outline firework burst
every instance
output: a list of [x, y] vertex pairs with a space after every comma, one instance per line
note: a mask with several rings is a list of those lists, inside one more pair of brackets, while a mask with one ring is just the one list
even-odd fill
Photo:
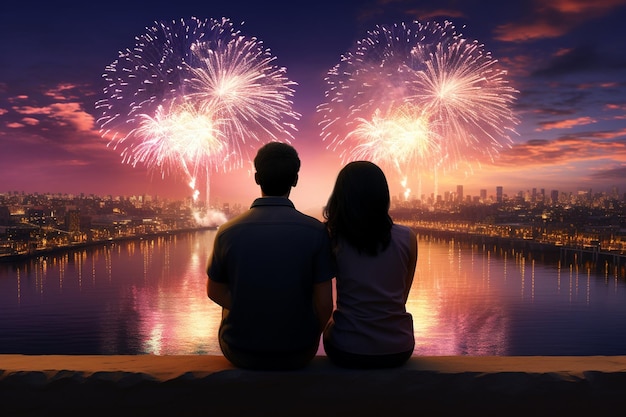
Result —
[[322, 116], [321, 135], [324, 141], [330, 142], [329, 147], [339, 152], [343, 160], [368, 159], [384, 165], [392, 165], [401, 172], [414, 172], [420, 177], [427, 175], [437, 178], [437, 171], [446, 172], [466, 168], [466, 173], [486, 159], [494, 160], [503, 147], [510, 146], [514, 127], [518, 122], [511, 110], [517, 91], [508, 84], [505, 70], [497, 68], [497, 63], [480, 43], [463, 38], [449, 21], [441, 24], [435, 22], [421, 23], [416, 21], [409, 24], [398, 24], [391, 26], [378, 26], [355, 45], [327, 75], [326, 101], [317, 107]]
[[359, 118], [355, 119], [355, 128], [347, 134], [345, 140], [350, 142], [349, 155], [345, 155], [346, 148], [341, 156], [345, 159], [370, 159], [390, 162], [399, 169], [403, 165], [418, 163], [423, 160], [431, 158], [439, 154], [439, 142], [436, 131], [433, 127], [429, 114], [417, 109], [413, 106], [405, 104], [394, 108], [388, 112], [383, 114], [380, 109], [376, 109], [370, 120]]
[[95, 104], [100, 114], [98, 121], [102, 136], [109, 140], [109, 145], [120, 150], [124, 162], [134, 165], [141, 164], [161, 171], [162, 175], [183, 174], [194, 187], [199, 174], [205, 172], [208, 190], [208, 172], [221, 169], [225, 171], [242, 165], [254, 145], [273, 140], [290, 142], [295, 128], [293, 122], [301, 116], [292, 110], [293, 83], [286, 78], [286, 69], [275, 65], [275, 59], [257, 38], [242, 35], [228, 19], [192, 19], [158, 23], [137, 38], [135, 46], [119, 53], [118, 59], [106, 67], [103, 77], [107, 83], [104, 89], [104, 98]]
[[203, 164], [216, 165], [228, 159], [229, 155], [228, 143], [223, 136], [223, 126], [225, 122], [205, 115], [188, 103], [177, 104], [173, 99], [168, 110], [159, 105], [154, 116], [140, 115], [140, 122], [135, 134], [143, 139], [132, 148], [125, 148], [122, 152], [123, 160], [129, 162], [134, 166], [138, 163], [142, 163], [151, 168], [158, 168], [164, 175], [171, 170], [175, 171], [182, 168], [187, 176], [195, 178], [197, 174], [197, 169]]

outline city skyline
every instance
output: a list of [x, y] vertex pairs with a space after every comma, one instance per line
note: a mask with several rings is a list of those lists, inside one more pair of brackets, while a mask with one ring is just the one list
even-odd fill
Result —
[[[294, 81], [293, 109], [301, 114], [292, 143], [301, 155], [302, 169], [298, 186], [292, 191], [292, 199], [302, 209], [322, 207], [331, 191], [335, 177], [344, 162], [320, 136], [316, 107], [324, 101], [324, 77], [348, 50], [377, 25], [411, 21], [450, 20], [464, 36], [482, 44], [508, 73], [509, 82], [519, 93], [512, 109], [519, 120], [510, 148], [503, 148], [492, 162], [489, 158], [472, 165], [471, 172], [455, 172], [439, 177], [437, 187], [409, 178], [411, 198], [452, 190], [462, 183], [466, 194], [479, 195], [481, 189], [503, 186], [508, 194], [540, 187], [546, 190], [610, 192], [615, 187], [623, 193], [626, 189], [626, 82], [625, 38], [620, 34], [621, 24], [626, 18], [626, 0], [563, 0], [546, 5], [538, 1], [516, 1], [505, 4], [486, 1], [451, 2], [399, 1], [322, 2], [314, 6], [239, 1], [198, 7], [195, 2], [155, 3], [148, 7], [112, 2], [97, 11], [72, 2], [56, 5], [9, 4], [0, 18], [0, 50], [5, 62], [0, 68], [0, 140], [3, 152], [0, 193], [12, 191], [110, 195], [156, 195], [180, 199], [191, 194], [184, 177], [149, 170], [146, 166], [124, 164], [121, 157], [98, 132], [94, 103], [102, 96], [103, 70], [156, 21], [170, 21], [183, 18], [227, 18], [243, 23], [242, 33], [259, 38], [275, 54], [277, 64], [285, 67], [287, 76]], [[259, 194], [249, 161], [239, 168], [210, 174], [210, 199], [247, 203]], [[386, 170], [393, 196], [404, 191], [394, 171]]]
[[[541, 187], [528, 187], [517, 189], [507, 189], [502, 186], [484, 186], [480, 188], [468, 190], [462, 184], [458, 184], [452, 188], [442, 190], [437, 194], [431, 193], [418, 195], [410, 195], [408, 199], [402, 190], [391, 195], [392, 206], [396, 204], [412, 206], [416, 204], [427, 207], [438, 202], [455, 203], [493, 203], [505, 200], [514, 200], [521, 197], [528, 201], [540, 200], [552, 202], [580, 197], [591, 199], [596, 198], [610, 198], [626, 202], [626, 191], [615, 186], [607, 190], [579, 189], [575, 191]], [[204, 206], [205, 201], [193, 202], [193, 195], [185, 195], [179, 198], [156, 193], [126, 194], [113, 193], [101, 194], [90, 192], [81, 192], [77, 193], [52, 191], [34, 192], [27, 192], [23, 190], [12, 190], [4, 191], [0, 190], [0, 203], [2, 198], [11, 198], [12, 196], [56, 198], [63, 199], [96, 199], [110, 201], [134, 201], [142, 204], [156, 202], [177, 202], [191, 205]], [[226, 200], [216, 196], [215, 204], [211, 204], [211, 208], [219, 210], [223, 205], [246, 207], [250, 201], [244, 200]], [[323, 205], [310, 207], [316, 211], [323, 210]]]

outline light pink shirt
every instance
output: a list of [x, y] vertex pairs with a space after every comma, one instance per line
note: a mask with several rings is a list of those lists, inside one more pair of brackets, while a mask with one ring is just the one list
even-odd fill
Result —
[[357, 354], [378, 355], [405, 352], [414, 349], [414, 337], [412, 315], [405, 310], [405, 301], [407, 292], [407, 276], [416, 263], [416, 256], [411, 256], [411, 239], [416, 239], [407, 227], [393, 224], [391, 231], [392, 235], [390, 245], [375, 257], [360, 253], [344, 241], [340, 242], [337, 252], [337, 309], [333, 312], [332, 323], [327, 330], [334, 346], [344, 351]]

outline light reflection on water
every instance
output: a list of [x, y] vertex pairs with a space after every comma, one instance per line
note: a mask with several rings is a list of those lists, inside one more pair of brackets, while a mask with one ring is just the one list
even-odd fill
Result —
[[[222, 311], [206, 297], [206, 266], [215, 231], [206, 231], [111, 244], [14, 264], [0, 264], [0, 353], [50, 354], [220, 354], [216, 335]], [[626, 282], [608, 273], [600, 274], [583, 266], [548, 262], [525, 253], [448, 240], [420, 236], [417, 271], [407, 307], [414, 317], [417, 355], [607, 355], [626, 354]]]
[[[625, 354], [626, 350], [626, 333], [623, 325], [626, 314], [626, 284], [616, 276], [600, 275], [593, 270], [575, 265], [562, 265], [555, 259], [553, 263], [543, 262], [521, 252], [507, 251], [456, 242], [429, 238], [420, 240], [420, 258], [408, 308], [413, 312], [416, 325], [416, 354], [425, 355], [605, 355]], [[443, 249], [447, 244], [447, 254]]]
[[117, 243], [12, 265], [0, 264], [0, 353], [65, 354], [198, 354], [219, 352], [216, 337], [221, 310], [206, 298], [206, 280], [205, 269], [212, 242], [213, 232], [201, 232]]

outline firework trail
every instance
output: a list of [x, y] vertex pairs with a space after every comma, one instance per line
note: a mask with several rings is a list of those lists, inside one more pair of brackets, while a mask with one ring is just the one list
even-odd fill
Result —
[[338, 152], [343, 160], [368, 159], [384, 165], [392, 166], [405, 176], [408, 171], [416, 174], [420, 181], [422, 176], [429, 175], [437, 181], [438, 171], [447, 172], [464, 168], [471, 172], [473, 164], [478, 164], [486, 159], [495, 159], [503, 147], [510, 146], [514, 127], [518, 122], [511, 110], [517, 91], [508, 84], [505, 71], [496, 67], [497, 63], [481, 44], [463, 38], [449, 21], [442, 24], [434, 22], [415, 22], [390, 26], [378, 26], [355, 45], [327, 75], [326, 101], [317, 107], [323, 118], [320, 123], [322, 140], [330, 142], [329, 147]]
[[287, 79], [285, 69], [274, 64], [275, 59], [257, 38], [242, 35], [227, 18], [202, 20], [194, 18], [166, 23], [158, 22], [145, 33], [135, 38], [135, 46], [119, 53], [118, 59], [106, 67], [103, 77], [107, 83], [104, 89], [104, 98], [96, 103], [96, 109], [100, 112], [98, 122], [102, 136], [109, 140], [109, 145], [120, 152], [124, 163], [141, 164], [160, 171], [162, 175], [183, 174], [197, 196], [195, 185], [199, 175], [205, 175], [207, 191], [205, 197], [208, 202], [209, 172], [221, 169], [226, 171], [243, 164], [253, 146], [273, 140], [290, 142], [296, 129], [293, 123], [301, 116], [292, 110], [293, 83]]

